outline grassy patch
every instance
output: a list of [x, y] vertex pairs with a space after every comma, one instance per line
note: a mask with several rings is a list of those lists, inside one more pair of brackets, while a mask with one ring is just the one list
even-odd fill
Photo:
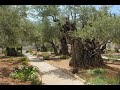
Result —
[[97, 68], [92, 70], [87, 70], [87, 72], [86, 73], [92, 76], [87, 80], [87, 81], [92, 84], [97, 85], [118, 85], [120, 80], [118, 77], [118, 75], [113, 75], [106, 70], [101, 68]]
[[39, 85], [43, 83], [40, 81], [39, 82], [38, 75], [38, 69], [32, 66], [24, 66], [19, 69], [16, 69], [11, 75], [11, 77], [15, 79], [19, 79], [23, 81], [31, 81], [31, 84], [34, 85]]
[[118, 81], [117, 77], [113, 77], [109, 78], [111, 77], [106, 77], [103, 75], [104, 76], [100, 75], [99, 76], [93, 77], [88, 80], [89, 83], [96, 85], [118, 85], [119, 83], [119, 79]]
[[101, 75], [105, 74], [106, 72], [106, 70], [99, 68], [98, 68], [91, 70], [87, 70], [87, 73], [94, 76]]
[[104, 85], [108, 83], [101, 77], [99, 76], [96, 77], [92, 78], [90, 78], [88, 82], [92, 84], [99, 85]]

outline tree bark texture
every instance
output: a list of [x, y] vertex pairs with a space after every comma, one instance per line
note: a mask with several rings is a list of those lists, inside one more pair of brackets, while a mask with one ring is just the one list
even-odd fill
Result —
[[60, 54], [67, 55], [69, 55], [67, 43], [66, 37], [64, 36], [62, 36], [60, 40], [61, 45]]
[[[7, 53], [7, 56], [21, 56], [22, 54], [22, 46], [21, 48], [17, 48], [17, 50], [15, 48], [11, 48], [7, 47], [6, 49]], [[17, 51], [19, 51], [20, 49], [20, 52]]]
[[55, 54], [58, 55], [57, 47], [55, 45], [53, 41], [49, 43], [51, 44]]
[[91, 40], [87, 39], [84, 41], [83, 42], [81, 38], [76, 38], [78, 39], [73, 39], [72, 41], [72, 45], [71, 43], [72, 47], [72, 58], [69, 64], [70, 66], [75, 67], [89, 68], [90, 67], [99, 67], [103, 65], [104, 65], [103, 60], [101, 56], [101, 49], [98, 44], [100, 43], [96, 42], [96, 43], [93, 41], [89, 41]]

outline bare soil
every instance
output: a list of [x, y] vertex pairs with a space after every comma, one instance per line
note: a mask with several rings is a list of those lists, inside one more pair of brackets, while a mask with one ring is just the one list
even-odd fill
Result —
[[72, 69], [71, 68], [69, 65], [69, 63], [70, 59], [61, 59], [57, 58], [53, 58], [49, 60], [43, 60], [46, 62], [56, 67], [68, 70]]

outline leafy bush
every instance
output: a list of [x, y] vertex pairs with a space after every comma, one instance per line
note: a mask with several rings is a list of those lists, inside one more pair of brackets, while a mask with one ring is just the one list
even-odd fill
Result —
[[22, 61], [28, 61], [28, 58], [27, 57], [23, 57], [19, 60]]
[[21, 61], [23, 65], [27, 65], [28, 61], [28, 58], [26, 57], [24, 57], [19, 60]]
[[39, 81], [38, 76], [38, 69], [32, 66], [27, 67], [29, 66], [24, 66], [20, 69], [15, 70], [12, 74], [11, 73], [12, 78], [16, 79], [16, 78], [21, 80], [24, 81], [31, 81], [31, 84], [34, 85], [38, 85], [42, 83], [43, 82]]
[[44, 60], [49, 60], [50, 58], [49, 54], [47, 52], [45, 52], [43, 53], [42, 54]]
[[62, 55], [61, 54], [60, 59], [69, 59], [69, 56], [67, 55]]

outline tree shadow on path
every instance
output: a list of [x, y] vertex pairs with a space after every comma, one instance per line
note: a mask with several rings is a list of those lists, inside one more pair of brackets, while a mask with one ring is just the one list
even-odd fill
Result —
[[43, 75], [48, 75], [53, 74], [59, 77], [59, 78], [68, 79], [76, 80], [76, 78], [64, 70], [58, 69], [54, 69], [56, 70], [51, 70], [47, 72], [44, 72]]

